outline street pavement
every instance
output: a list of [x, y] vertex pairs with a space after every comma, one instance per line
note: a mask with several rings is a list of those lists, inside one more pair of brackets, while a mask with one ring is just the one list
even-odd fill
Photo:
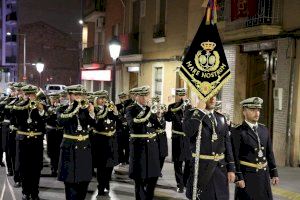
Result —
[[[127, 175], [119, 175], [113, 174], [111, 185], [111, 190], [108, 197], [97, 198], [97, 183], [95, 177], [92, 181], [89, 186], [88, 194], [86, 198], [88, 200], [134, 200], [134, 186], [133, 181], [129, 179]], [[274, 200], [300, 199], [300, 168], [279, 168], [280, 178], [280, 187], [273, 187]], [[155, 200], [186, 200], [185, 196], [176, 192], [176, 185], [172, 163], [167, 162], [164, 166], [163, 173], [163, 177], [159, 179], [155, 193]], [[47, 163], [45, 163], [40, 182], [40, 196], [42, 200], [61, 200], [65, 199], [64, 192], [64, 185], [53, 177], [49, 177], [50, 169]], [[7, 177], [5, 168], [0, 168], [0, 200], [21, 200], [21, 188], [14, 188], [12, 177]], [[230, 183], [230, 199], [233, 200], [234, 185]], [[122, 172], [126, 171], [123, 167], [119, 170]]]

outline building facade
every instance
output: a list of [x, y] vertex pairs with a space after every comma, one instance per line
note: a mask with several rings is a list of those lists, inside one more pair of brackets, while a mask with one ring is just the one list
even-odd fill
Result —
[[[299, 1], [262, 0], [253, 5], [253, 1], [235, 1], [226, 0], [218, 1], [219, 7], [218, 11], [219, 19], [218, 28], [224, 44], [225, 53], [232, 72], [232, 78], [224, 87], [218, 96], [223, 102], [222, 111], [230, 114], [232, 121], [237, 124], [243, 120], [239, 103], [243, 99], [252, 96], [259, 96], [264, 99], [264, 106], [261, 113], [261, 122], [270, 128], [270, 133], [273, 139], [274, 151], [279, 165], [298, 166], [300, 161], [299, 146], [300, 142], [298, 109], [299, 83], [299, 22], [296, 15], [300, 5]], [[128, 48], [126, 54], [121, 55], [123, 82], [122, 89], [127, 90], [134, 85], [142, 85], [146, 84], [152, 86], [152, 95], [159, 95], [164, 103], [168, 104], [174, 101], [174, 88], [186, 85], [178, 76], [176, 72], [181, 63], [181, 58], [184, 54], [184, 50], [189, 46], [199, 26], [205, 11], [204, 1], [200, 0], [179, 1], [155, 0], [148, 0], [134, 1], [126, 1], [125, 32], [128, 36], [124, 46]], [[129, 68], [138, 69], [134, 72], [129, 72]], [[194, 94], [190, 92], [190, 98], [193, 99]]]
[[[76, 84], [80, 81], [78, 80], [79, 68], [79, 53], [78, 42], [73, 40], [70, 34], [67, 34], [44, 22], [36, 22], [20, 26], [19, 29], [22, 33], [26, 34], [27, 49], [26, 56], [26, 72], [27, 82], [38, 86], [44, 88], [45, 84], [60, 84], [69, 85]], [[45, 67], [42, 73], [39, 74], [34, 64], [40, 61], [44, 63]], [[23, 75], [23, 65], [19, 65], [19, 80], [21, 80]], [[18, 63], [22, 63], [23, 57], [23, 52], [20, 52]], [[19, 48], [23, 47], [23, 41], [20, 41]]]
[[[300, 54], [299, 47], [299, 34], [300, 22], [296, 19], [299, 15], [300, 3], [296, 0], [289, 1], [285, 0], [268, 0], [248, 1], [240, 1], [224, 0], [218, 2], [218, 26], [220, 35], [223, 41], [226, 56], [231, 70], [232, 78], [223, 88], [218, 96], [222, 102], [222, 112], [228, 113], [235, 124], [241, 123], [243, 119], [239, 101], [251, 96], [260, 96], [264, 101], [264, 106], [262, 110], [260, 122], [269, 127], [273, 143], [274, 150], [278, 165], [283, 166], [298, 166], [300, 159], [299, 147], [300, 143], [299, 111], [300, 107], [299, 99], [299, 58]], [[132, 87], [144, 85], [150, 85], [152, 89], [152, 96], [159, 96], [164, 104], [171, 104], [174, 100], [174, 87], [189, 87], [178, 77], [177, 70], [181, 64], [181, 59], [192, 40], [200, 24], [205, 11], [206, 1], [191, 0], [187, 1], [175, 0], [171, 1], [165, 0], [126, 0], [124, 6], [124, 32], [119, 37], [122, 42], [122, 50], [120, 58], [121, 69], [120, 90], [128, 91]], [[193, 100], [195, 94], [189, 91], [189, 96]]]
[[[119, 37], [122, 33], [123, 27], [123, 16], [124, 6], [122, 1], [118, 0], [104, 1], [106, 0], [88, 0], [83, 2], [83, 19], [84, 23], [82, 33], [82, 45], [83, 51], [82, 56], [82, 62], [81, 77], [83, 85], [87, 88], [88, 91], [96, 91], [102, 89], [106, 89], [111, 95], [112, 87], [112, 81], [116, 82], [116, 94], [118, 94], [119, 90], [122, 87], [119, 80], [123, 78], [120, 72], [121, 68], [118, 59], [114, 66], [114, 64], [110, 56], [109, 49], [109, 41], [115, 36]], [[116, 78], [113, 80], [113, 70], [114, 69]]]
[[17, 52], [18, 54], [17, 47], [18, 27], [17, 8], [17, 0], [1, 0], [1, 21], [1, 53], [0, 60], [1, 58], [0, 77], [0, 91], [6, 93], [7, 85], [8, 82], [17, 80]]

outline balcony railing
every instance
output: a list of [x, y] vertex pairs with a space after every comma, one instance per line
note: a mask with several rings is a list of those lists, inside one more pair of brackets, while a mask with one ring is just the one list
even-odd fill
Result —
[[165, 33], [165, 23], [161, 23], [154, 25], [153, 30], [153, 38], [161, 38], [166, 36]]
[[83, 51], [83, 64], [101, 63], [103, 62], [104, 52], [104, 46], [102, 45], [95, 45], [95, 46], [87, 48], [86, 47]]
[[118, 36], [121, 42], [122, 49], [121, 50], [121, 55], [123, 56], [125, 55], [138, 54], [140, 53], [139, 48], [139, 34], [138, 32], [136, 33], [132, 33]]
[[6, 63], [16, 63], [16, 59], [17, 61], [16, 56], [7, 56], [6, 59]]
[[16, 42], [17, 40], [17, 35], [9, 35], [11, 36], [6, 36], [6, 42]]
[[[226, 7], [225, 8], [221, 9], [219, 15], [224, 16], [222, 17], [225, 21], [225, 30], [228, 31], [244, 28], [262, 25], [280, 25], [281, 23], [281, 5], [280, 0], [258, 0], [257, 3], [251, 12], [251, 15], [248, 14], [248, 16], [236, 17], [237, 15], [232, 10], [232, 5], [230, 4], [222, 4]], [[236, 12], [241, 12], [237, 10]], [[248, 13], [251, 11], [247, 11]]]
[[95, 11], [101, 12], [105, 12], [106, 8], [106, 0], [87, 0], [83, 1], [84, 3], [84, 8], [83, 13], [84, 17], [88, 16], [90, 14]]

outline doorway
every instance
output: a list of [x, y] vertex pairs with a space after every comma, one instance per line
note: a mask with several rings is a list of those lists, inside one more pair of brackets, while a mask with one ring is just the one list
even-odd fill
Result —
[[274, 104], [273, 97], [273, 91], [275, 84], [275, 80], [273, 74], [275, 74], [276, 64], [276, 55], [274, 51], [260, 51], [258, 52], [252, 52], [248, 53], [248, 57], [247, 84], [247, 89], [246, 94], [247, 98], [256, 96], [262, 98], [264, 102], [263, 105], [259, 122], [266, 125], [269, 129], [272, 137], [273, 125]]

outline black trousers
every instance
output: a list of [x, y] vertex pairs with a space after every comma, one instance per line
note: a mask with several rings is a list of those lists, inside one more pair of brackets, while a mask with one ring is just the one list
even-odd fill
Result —
[[[12, 164], [12, 162], [9, 150], [9, 131], [10, 133], [9, 124], [4, 122], [3, 123], [1, 127], [1, 133], [0, 142], [1, 140], [0, 147], [1, 147], [2, 144], [2, 148], [0, 148], [0, 154], [1, 153], [0, 157], [2, 162], [2, 153], [5, 152], [6, 156], [6, 163], [8, 171], [10, 171], [11, 172], [13, 167]], [[14, 139], [15, 141], [15, 138]]]
[[160, 157], [160, 167], [161, 171], [162, 171], [165, 159], [165, 157]]
[[129, 163], [129, 135], [128, 130], [124, 129], [123, 129], [118, 132], [117, 142], [118, 140], [118, 149], [119, 163]]
[[12, 131], [9, 129], [9, 125], [5, 126], [3, 126], [2, 132], [3, 134], [7, 134], [6, 139], [6, 150], [5, 148], [6, 155], [6, 159], [7, 167], [8, 171], [12, 171], [14, 176], [14, 181], [16, 182], [20, 182], [21, 180], [20, 173], [17, 167], [16, 166], [16, 131]]
[[103, 194], [105, 189], [109, 190], [110, 189], [110, 185], [109, 183], [111, 179], [111, 175], [113, 170], [113, 167], [98, 166], [97, 169], [97, 174], [98, 188], [98, 192], [99, 194]]
[[0, 134], [1, 132], [0, 139], [0, 162], [4, 161], [3, 160], [3, 151], [5, 151], [4, 148], [3, 143], [5, 143], [4, 139], [5, 141], [5, 138], [1, 135], [3, 135], [2, 132], [2, 125], [0, 125], [0, 132], [1, 130]]
[[66, 200], [84, 200], [86, 196], [89, 183], [89, 182], [70, 183], [65, 182], [64, 181], [65, 186], [65, 190]]
[[59, 157], [60, 153], [60, 146], [62, 141], [63, 135], [64, 134], [60, 131], [55, 129], [48, 129], [46, 130], [47, 142], [47, 153], [50, 159], [51, 169], [51, 170], [56, 172], [58, 168]]
[[151, 177], [153, 178], [141, 179], [135, 179], [135, 194], [136, 200], [152, 200], [154, 196], [154, 192], [155, 188], [158, 178], [159, 177]]
[[39, 190], [39, 182], [42, 168], [43, 156], [43, 142], [42, 138], [29, 138], [31, 139], [18, 140], [17, 143], [18, 154], [19, 162], [19, 167], [22, 179], [22, 193], [34, 197], [38, 196]]
[[183, 165], [183, 161], [174, 161], [175, 179], [176, 177], [177, 186], [178, 188], [182, 188], [186, 187], [186, 184], [190, 174], [190, 161], [188, 160], [185, 162], [184, 171], [182, 165]]

